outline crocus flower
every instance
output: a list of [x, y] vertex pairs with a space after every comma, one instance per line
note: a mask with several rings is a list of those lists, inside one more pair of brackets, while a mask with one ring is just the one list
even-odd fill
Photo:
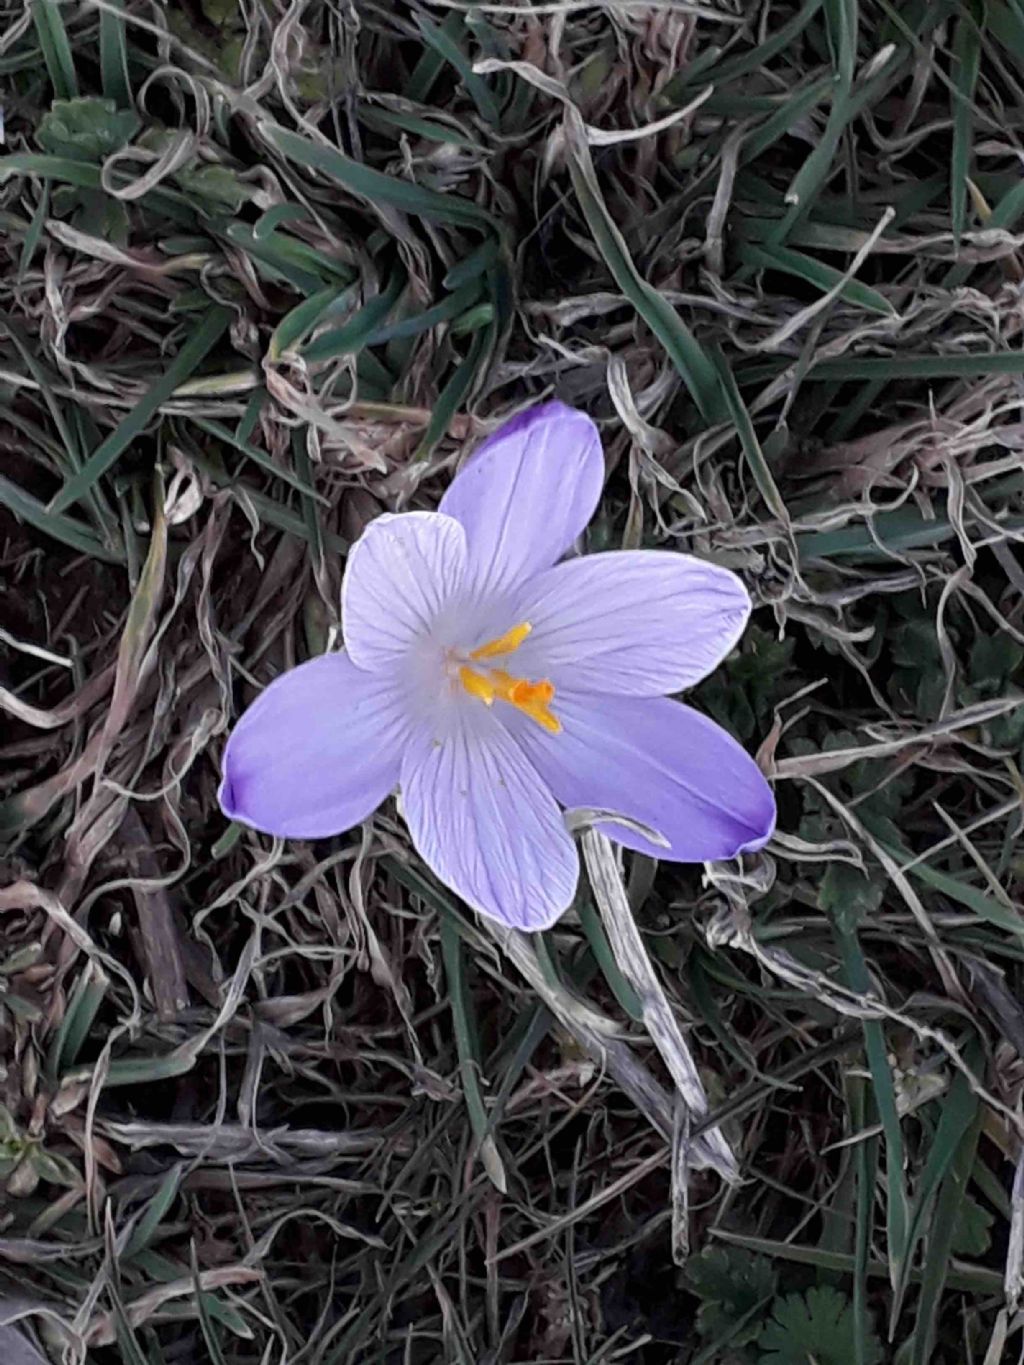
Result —
[[383, 515], [372, 522], [349, 553], [342, 587], [343, 650], [307, 661], [271, 683], [241, 718], [227, 742], [219, 801], [227, 816], [275, 836], [315, 838], [337, 834], [364, 820], [397, 787], [414, 847], [428, 866], [472, 908], [506, 925], [534, 931], [550, 926], [572, 902], [578, 879], [578, 854], [560, 806], [621, 815], [633, 823], [598, 826], [627, 847], [683, 863], [726, 859], [764, 846], [775, 824], [774, 796], [755, 763], [727, 733], [696, 711], [666, 695], [693, 686], [736, 645], [750, 614], [749, 596], [734, 573], [684, 554], [654, 550], [605, 552], [558, 562], [586, 527], [601, 494], [605, 464], [593, 421], [556, 401], [518, 415], [484, 443], [445, 493], [438, 511]]

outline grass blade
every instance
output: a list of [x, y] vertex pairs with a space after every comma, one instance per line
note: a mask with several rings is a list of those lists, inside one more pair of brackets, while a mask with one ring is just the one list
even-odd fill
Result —
[[643, 1006], [638, 994], [623, 974], [613, 952], [599, 914], [590, 895], [584, 893], [577, 897], [576, 908], [585, 934], [596, 962], [619, 1005], [629, 1017], [638, 1022], [643, 1020]]
[[22, 283], [40, 242], [44, 226], [49, 213], [50, 196], [49, 185], [44, 183], [28, 230], [25, 235], [20, 255], [17, 276], [18, 284]]
[[55, 98], [66, 100], [74, 99], [80, 93], [70, 44], [64, 24], [60, 5], [54, 0], [31, 0], [32, 16], [45, 63], [53, 89]]
[[369, 299], [364, 306], [339, 328], [323, 333], [303, 348], [303, 358], [308, 361], [320, 361], [362, 351], [368, 343], [368, 339], [384, 322], [396, 305], [407, 285], [407, 275], [403, 269], [398, 268], [393, 273], [386, 288], [379, 294]]
[[29, 339], [15, 321], [5, 313], [0, 313], [0, 326], [10, 337], [28, 373], [37, 386], [63, 445], [63, 454], [65, 466], [76, 471], [81, 465], [81, 454], [78, 442], [64, 405], [54, 391], [58, 381], [55, 375], [40, 363]]
[[[270, 496], [246, 484], [226, 471], [220, 461], [193, 450], [190, 456], [194, 463], [208, 475], [217, 487], [238, 489], [238, 496], [255, 514], [258, 519], [311, 545], [310, 532], [302, 517]], [[321, 527], [320, 536], [324, 547], [332, 553], [343, 555], [347, 553], [349, 546], [348, 542], [333, 531]]]
[[954, 238], [958, 244], [965, 225], [968, 179], [973, 146], [974, 93], [979, 71], [982, 33], [969, 0], [962, 8], [954, 30], [953, 47], [953, 87], [951, 91], [953, 132], [950, 177], [951, 221]]
[[[713, 1228], [715, 1239], [790, 1263], [813, 1267], [818, 1270], [842, 1274], [851, 1274], [855, 1263], [852, 1255], [825, 1251], [816, 1246], [733, 1232], [720, 1228]], [[949, 1271], [946, 1281], [951, 1288], [979, 1294], [1000, 1294], [1002, 1290], [1002, 1277], [1000, 1272], [984, 1266], [961, 1263]], [[867, 1274], [872, 1278], [887, 1278], [889, 1268], [884, 1261], [873, 1259], [868, 1262]], [[921, 1283], [921, 1272], [915, 1270], [910, 1277], [914, 1283]]]
[[[945, 1170], [930, 1226], [927, 1253], [921, 1273], [921, 1286], [914, 1327], [909, 1340], [908, 1365], [927, 1365], [933, 1356], [939, 1325], [939, 1306], [945, 1285], [953, 1279], [950, 1269], [953, 1245], [961, 1215], [964, 1196], [976, 1158], [979, 1139], [985, 1116], [981, 1106], [974, 1101], [973, 1114], [948, 1158], [944, 1157]], [[957, 1119], [962, 1119], [970, 1100], [963, 1098]], [[970, 1059], [972, 1067], [978, 1064], [976, 1049]], [[946, 1136], [952, 1139], [952, 1124]]]
[[454, 291], [494, 265], [499, 258], [500, 244], [497, 238], [489, 237], [464, 259], [449, 270], [442, 281], [444, 288]]
[[443, 916], [440, 921], [440, 937], [451, 1006], [453, 1026], [461, 1080], [468, 1113], [482, 1163], [495, 1187], [504, 1194], [507, 1190], [507, 1176], [493, 1136], [489, 1131], [487, 1114], [479, 1084], [480, 1069], [478, 1039], [472, 1002], [466, 987], [461, 939], [457, 926], [450, 916]]
[[481, 117], [490, 124], [497, 126], [501, 118], [497, 102], [483, 77], [475, 72], [471, 61], [462, 50], [455, 38], [444, 26], [439, 26], [423, 15], [417, 15], [415, 20], [417, 28], [429, 46], [454, 69], [460, 81], [472, 99]]
[[444, 194], [378, 171], [354, 160], [333, 146], [316, 142], [269, 122], [261, 122], [259, 126], [260, 133], [269, 145], [292, 162], [326, 177], [358, 197], [372, 204], [379, 202], [424, 218], [466, 226], [487, 227], [497, 233], [498, 226], [488, 213], [469, 201], [458, 196]]
[[479, 283], [475, 278], [471, 280], [437, 303], [417, 314], [380, 326], [369, 333], [363, 342], [363, 346], [379, 345], [389, 341], [414, 337], [444, 322], [458, 317], [475, 303], [479, 295]]
[[[804, 381], [898, 380], [973, 379], [999, 374], [1016, 375], [1024, 373], [1024, 351], [1005, 351], [927, 355], [857, 356], [826, 359], [812, 364], [803, 377]], [[756, 362], [736, 369], [738, 381], [743, 386], [762, 383], [775, 377], [782, 364]]]
[[798, 12], [782, 24], [762, 43], [740, 55], [726, 58], [717, 63], [698, 68], [696, 62], [690, 62], [686, 68], [670, 79], [662, 92], [662, 98], [667, 102], [685, 104], [689, 97], [687, 93], [696, 87], [711, 84], [720, 89], [766, 66], [774, 57], [788, 49], [799, 36], [820, 7], [823, 0], [805, 0]]
[[104, 95], [114, 101], [118, 108], [131, 108], [133, 104], [128, 68], [124, 21], [116, 11], [122, 8], [122, 0], [107, 0], [106, 5], [100, 10], [99, 23], [100, 27], [99, 38], [101, 79]]
[[104, 545], [85, 525], [71, 518], [53, 513], [40, 501], [0, 473], [0, 505], [4, 506], [20, 520], [73, 549], [97, 559], [111, 563], [123, 563], [124, 554]]
[[149, 1247], [158, 1228], [176, 1199], [185, 1168], [183, 1163], [176, 1163], [170, 1167], [134, 1227], [124, 1249], [123, 1256], [126, 1261]]
[[718, 420], [723, 414], [722, 396], [714, 365], [674, 309], [639, 273], [622, 235], [607, 209], [598, 183], [581, 118], [574, 109], [568, 108], [566, 124], [570, 172], [579, 204], [595, 242], [617, 284], [661, 343], [684, 381], [702, 416], [708, 421]]
[[332, 314], [341, 311], [352, 299], [357, 287], [351, 286], [339, 291], [335, 286], [328, 286], [298, 304], [283, 317], [274, 330], [268, 346], [268, 358], [276, 362], [283, 353], [289, 350], [319, 323]]
[[284, 233], [272, 231], [262, 235], [245, 223], [232, 222], [224, 227], [224, 235], [273, 276], [285, 282], [301, 294], [312, 297], [331, 286], [336, 289], [348, 283], [343, 269], [322, 257], [311, 248]]
[[81, 499], [111, 467], [142, 433], [159, 408], [194, 371], [227, 330], [231, 315], [229, 311], [218, 307], [209, 311], [186, 341], [181, 350], [161, 377], [154, 383], [136, 406], [90, 456], [81, 470], [69, 480], [49, 505], [49, 512], [61, 512]]
[[[939, 1187], [949, 1179], [957, 1180], [954, 1171], [963, 1142], [979, 1115], [980, 1103], [964, 1073], [957, 1070], [952, 1079], [948, 1092], [940, 1102], [941, 1112], [939, 1122], [928, 1146], [927, 1160], [916, 1186], [908, 1225], [906, 1254], [901, 1273], [895, 1285], [890, 1311], [890, 1335], [894, 1331], [909, 1284], [909, 1271], [917, 1246], [925, 1235], [930, 1215], [934, 1213], [932, 1230], [928, 1237], [930, 1247], [935, 1237], [935, 1224], [940, 1216], [940, 1210], [934, 1206]], [[969, 1065], [976, 1066], [979, 1060], [976, 1048]], [[926, 1259], [925, 1284], [930, 1283]]]
[[109, 981], [105, 973], [92, 962], [88, 962], [79, 977], [61, 1023], [52, 1040], [47, 1068], [52, 1078], [57, 1081], [64, 1072], [75, 1065], [109, 987]]
[[756, 433], [753, 422], [741, 396], [734, 377], [724, 357], [720, 352], [715, 352], [715, 360], [727, 409], [736, 429], [743, 453], [756, 485], [767, 507], [786, 529], [790, 529], [790, 517], [772, 474]]
[[434, 405], [429, 423], [415, 453], [415, 460], [423, 462], [448, 429], [454, 416], [484, 367], [488, 350], [492, 342], [492, 329], [488, 328], [474, 333], [468, 351], [449, 379]]
[[[804, 280], [826, 294], [842, 280], [844, 272], [790, 248], [768, 245], [741, 244], [737, 248], [738, 259], [754, 267], [778, 270]], [[839, 297], [868, 311], [889, 317], [895, 316], [895, 310], [886, 298], [875, 290], [855, 280], [847, 280], [839, 290]]]
[[[868, 1307], [868, 1268], [871, 1245], [879, 1147], [878, 1138], [873, 1136], [859, 1141], [854, 1158], [856, 1189], [854, 1259], [853, 1273], [854, 1287], [853, 1301], [855, 1318], [854, 1365], [865, 1365], [870, 1358], [868, 1344], [872, 1337], [872, 1325]], [[867, 1093], [864, 1081], [850, 1077], [847, 1088], [848, 1094], [853, 1086], [851, 1113], [853, 1131], [859, 1132], [866, 1126], [867, 1110]]]
[[220, 1346], [219, 1337], [209, 1307], [211, 1300], [216, 1301], [212, 1296], [203, 1292], [201, 1273], [194, 1239], [190, 1244], [190, 1269], [193, 1281], [195, 1302], [202, 1335], [211, 1365], [226, 1365], [226, 1360]]
[[[0, 184], [13, 175], [32, 175], [87, 189], [98, 190], [102, 189], [99, 166], [62, 156], [24, 152], [0, 158]], [[156, 210], [187, 230], [194, 231], [198, 221], [193, 203], [182, 192], [164, 187], [150, 190], [139, 202]], [[126, 171], [114, 177], [116, 184], [128, 183], [130, 177]]]
[[[865, 1019], [862, 1024], [875, 1104], [882, 1125], [885, 1148], [886, 1217], [888, 1241], [889, 1278], [893, 1287], [902, 1282], [907, 1272], [907, 1242], [908, 1202], [904, 1177], [906, 1154], [883, 1026], [878, 1020]], [[868, 994], [873, 989], [869, 973], [854, 928], [835, 920], [835, 931], [840, 947], [847, 985], [859, 994]]]
[[224, 425], [213, 420], [196, 416], [191, 419], [193, 424], [210, 435], [237, 450], [251, 460], [263, 470], [294, 488], [304, 496], [312, 498], [324, 505], [328, 505], [328, 500], [319, 494], [296, 473], [284, 465], [275, 462], [269, 454], [241, 438]]
[[[429, 45], [423, 49], [406, 85], [406, 96], [412, 103], [425, 104], [445, 65], [445, 57], [436, 45]], [[464, 33], [465, 21], [463, 13], [456, 9], [448, 13], [442, 22], [441, 31], [450, 41], [454, 42]]]
[[300, 493], [303, 520], [307, 531], [306, 537], [311, 565], [315, 576], [319, 579], [322, 575], [324, 549], [321, 522], [314, 499], [311, 495], [313, 480], [312, 467], [306, 443], [306, 432], [299, 426], [293, 428], [291, 439], [292, 458], [298, 475], [309, 492]]

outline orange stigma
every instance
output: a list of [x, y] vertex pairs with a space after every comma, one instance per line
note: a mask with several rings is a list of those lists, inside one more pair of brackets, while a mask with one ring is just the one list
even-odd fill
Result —
[[[531, 681], [517, 677], [500, 668], [476, 669], [467, 663], [459, 666], [459, 680], [467, 693], [491, 706], [497, 698], [514, 706], [550, 733], [556, 734], [561, 731], [561, 723], [549, 708], [556, 691], [550, 680]], [[475, 664], [514, 653], [530, 633], [532, 626], [527, 622], [523, 622], [471, 652], [468, 659]]]

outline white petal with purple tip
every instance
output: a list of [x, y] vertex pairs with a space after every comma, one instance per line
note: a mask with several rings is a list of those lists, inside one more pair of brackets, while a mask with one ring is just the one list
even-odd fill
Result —
[[609, 824], [602, 829], [611, 839], [659, 858], [685, 862], [721, 861], [764, 846], [774, 829], [775, 805], [771, 789], [753, 759], [719, 726], [690, 707], [664, 698], [630, 698], [562, 693], [552, 705], [563, 725], [560, 735], [550, 735], [510, 711], [508, 722], [526, 756], [565, 807], [590, 807], [617, 812], [663, 835], [669, 847], [659, 847], [623, 826]]
[[440, 511], [457, 519], [466, 529], [468, 548], [467, 582], [477, 596], [507, 592], [529, 576], [555, 563], [583, 531], [597, 506], [604, 478], [604, 464], [599, 433], [589, 416], [553, 401], [516, 416], [484, 443], [452, 482], [441, 501]]

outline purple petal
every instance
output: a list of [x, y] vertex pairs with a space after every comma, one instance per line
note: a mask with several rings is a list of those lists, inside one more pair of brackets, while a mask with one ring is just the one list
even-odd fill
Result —
[[739, 640], [750, 614], [750, 599], [741, 581], [730, 571], [686, 555], [662, 551], [606, 552], [569, 561], [537, 575], [518, 598], [514, 615], [532, 624], [532, 633], [516, 653], [514, 667], [525, 676], [542, 677], [575, 691], [651, 697], [691, 687], [715, 668]]
[[557, 695], [552, 705], [564, 729], [552, 736], [506, 707], [509, 723], [527, 756], [559, 801], [567, 807], [592, 807], [627, 816], [664, 836], [670, 845], [664, 849], [621, 826], [607, 823], [602, 830], [612, 839], [656, 857], [683, 862], [717, 861], [763, 847], [775, 827], [775, 804], [772, 791], [753, 759], [719, 726], [684, 704], [668, 700], [568, 694]]
[[558, 402], [550, 402], [518, 415], [486, 440], [445, 492], [439, 510], [457, 519], [466, 529], [469, 553], [468, 572], [478, 590], [503, 591], [555, 562], [583, 532], [597, 505], [605, 473], [599, 433], [589, 417]]
[[578, 855], [556, 802], [511, 736], [483, 706], [465, 705], [451, 711], [443, 736], [422, 728], [406, 750], [401, 773], [402, 809], [417, 851], [435, 874], [475, 910], [507, 926], [532, 931], [550, 927], [572, 902], [578, 878]]
[[276, 679], [243, 714], [226, 743], [219, 800], [226, 816], [273, 835], [302, 838], [327, 837], [349, 828], [367, 817], [398, 784], [401, 751], [407, 728], [402, 699], [390, 684], [357, 668], [342, 652], [314, 658]]
[[414, 512], [396, 515], [382, 515], [370, 523], [349, 554], [342, 586], [343, 631], [347, 652], [358, 667], [375, 671], [389, 669], [429, 632], [439, 617], [461, 590], [466, 560], [466, 537], [460, 522], [439, 513]]

